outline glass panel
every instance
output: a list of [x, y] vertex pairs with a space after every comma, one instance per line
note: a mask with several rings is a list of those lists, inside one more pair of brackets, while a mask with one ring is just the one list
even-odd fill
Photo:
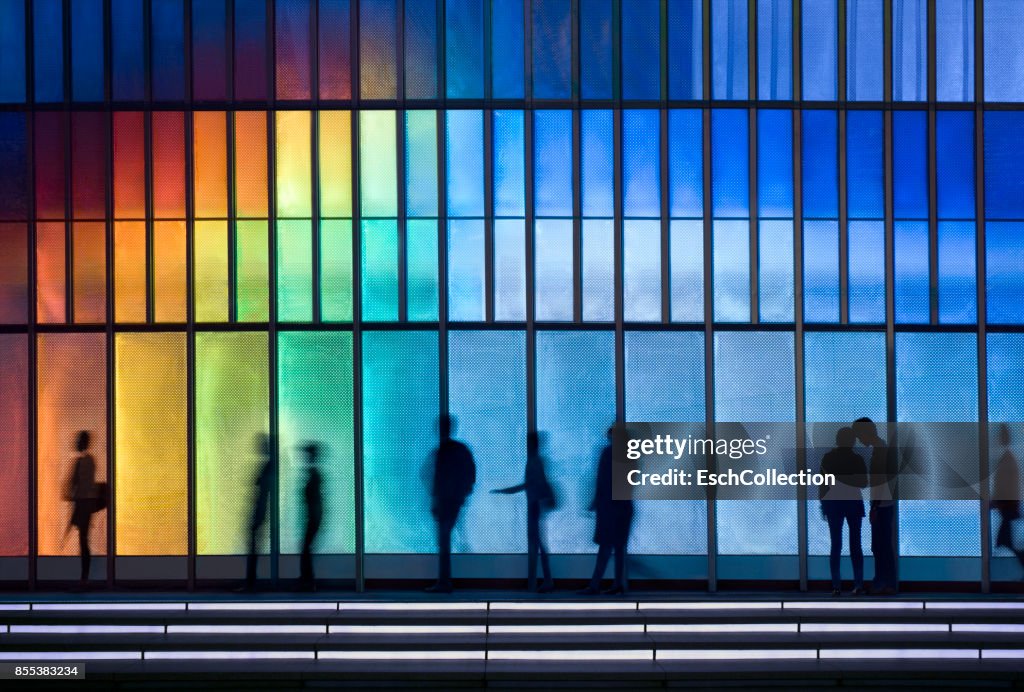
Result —
[[682, 217], [703, 217], [703, 132], [702, 113], [698, 110], [670, 110], [668, 126], [669, 148], [669, 175], [670, 215], [675, 218]]
[[[65, 194], [65, 153], [66, 131], [68, 119], [66, 114], [51, 112], [37, 112], [34, 116], [34, 153], [36, 218], [41, 219], [62, 219], [66, 217]], [[14, 185], [17, 190], [16, 175], [14, 180], [10, 180], [5, 177], [17, 171], [17, 167], [0, 173], [5, 178], [4, 186]], [[7, 204], [14, 203], [23, 205], [27, 200], [27, 196], [20, 200], [13, 196]], [[17, 126], [17, 118], [5, 121], [5, 125]], [[11, 132], [5, 127], [1, 132]]]
[[1024, 22], [1024, 5], [1016, 0], [987, 0], [984, 4], [984, 93], [986, 101], [1018, 102], [1024, 100], [1024, 84], [1019, 77], [1024, 71], [1024, 34], [1018, 30]]
[[151, 79], [154, 101], [183, 101], [185, 94], [184, 27], [184, 0], [151, 0]]
[[[411, 99], [432, 99], [437, 97], [437, 9], [435, 0], [421, 0], [418, 2], [404, 3], [404, 59], [405, 97]], [[324, 28], [329, 32], [335, 28], [328, 23]]]
[[312, 212], [311, 152], [310, 154], [311, 132], [310, 114], [306, 111], [278, 111], [276, 115], [276, 149], [275, 153], [276, 177], [276, 213], [279, 218], [309, 218]]
[[310, 0], [276, 0], [274, 12], [275, 22], [275, 36], [276, 98], [286, 100], [308, 100], [310, 96]]
[[[71, 48], [72, 88], [73, 100], [78, 101], [100, 102], [104, 100], [104, 54], [105, 30], [103, 0], [78, 0], [70, 4], [71, 34]], [[15, 2], [7, 2], [7, 6], [17, 5]]]
[[322, 217], [350, 217], [352, 213], [352, 166], [351, 115], [350, 111], [322, 111], [318, 114], [319, 120], [319, 156], [320, 212]]
[[66, 228], [64, 223], [37, 223], [36, 228], [36, 277], [37, 287], [36, 320], [41, 323], [59, 323], [67, 320], [65, 303], [66, 293]]
[[657, 322], [661, 320], [661, 224], [657, 221], [626, 220], [623, 225], [623, 292], [624, 320], [629, 321]]
[[835, 111], [821, 110], [807, 110], [802, 112], [802, 134], [803, 144], [802, 167], [803, 193], [803, 216], [813, 218], [835, 218], [838, 214], [838, 152], [837, 117]]
[[661, 97], [661, 60], [660, 56], [661, 26], [661, 0], [632, 0], [621, 5], [622, 79], [622, 95], [624, 99], [638, 99], [655, 100]]
[[973, 219], [975, 215], [974, 116], [969, 112], [940, 112], [936, 115], [937, 212], [940, 219]]
[[222, 221], [197, 221], [194, 226], [194, 260], [193, 293], [195, 320], [199, 322], [226, 322], [228, 318], [228, 259], [227, 223]]
[[748, 115], [746, 111], [737, 109], [712, 111], [711, 133], [712, 137], [711, 167], [712, 173], [712, 210], [715, 217], [746, 217], [749, 213], [749, 182]]
[[26, 35], [25, 4], [18, 2], [7, 2], [0, 5], [0, 45], [4, 46], [4, 50], [0, 53], [0, 103], [22, 103], [26, 96], [25, 43]]
[[36, 0], [33, 4], [34, 76], [35, 101], [45, 103], [61, 102], [64, 96], [63, 47], [63, 0]]
[[670, 224], [671, 321], [676, 322], [704, 322], [704, 264], [703, 221], [673, 220]]
[[926, 219], [928, 215], [928, 180], [927, 165], [928, 151], [926, 114], [921, 111], [901, 111], [893, 114], [893, 133], [894, 217], [900, 218]]
[[[319, 93], [321, 99], [335, 99], [342, 100], [351, 98], [352, 92], [350, 63], [351, 53], [350, 0], [319, 0], [318, 17], [319, 21], [318, 34], [318, 69], [320, 78]], [[425, 3], [413, 3], [418, 6]]]
[[113, 137], [114, 213], [116, 219], [144, 219], [146, 214], [144, 115], [139, 112], [118, 112], [113, 115], [112, 131]]
[[[895, 278], [895, 320], [900, 323], [928, 323], [930, 316], [930, 281], [928, 223], [924, 222], [896, 221], [894, 225]], [[882, 252], [875, 253], [880, 257]]]
[[484, 98], [483, 54], [483, 4], [477, 0], [445, 0], [446, 78], [446, 92], [448, 98]]
[[[793, 191], [792, 112], [787, 110], [760, 110], [758, 114], [758, 179], [758, 213], [763, 218], [776, 217], [789, 218], [793, 217]], [[700, 173], [700, 165], [696, 170]]]
[[750, 222], [746, 220], [714, 220], [712, 233], [714, 310], [714, 321], [749, 322], [750, 315]]
[[840, 309], [839, 300], [839, 240], [838, 223], [834, 221], [804, 220], [804, 319], [808, 322], [838, 322]]
[[885, 12], [882, 0], [847, 0], [847, 99], [854, 101], [881, 101], [883, 97], [883, 20]]
[[[28, 216], [29, 183], [27, 162], [28, 158], [28, 148], [26, 126], [26, 115], [19, 113], [0, 113], [0, 219], [26, 220]], [[102, 211], [98, 218], [103, 218]]]
[[225, 112], [193, 112], [194, 122], [194, 202], [196, 218], [225, 218], [227, 214], [227, 169], [226, 116]]
[[[236, 271], [236, 315], [239, 322], [264, 322], [269, 320], [268, 256], [268, 223], [264, 221], [238, 221], [236, 225], [235, 267]], [[328, 237], [322, 237], [322, 247], [330, 247]], [[322, 272], [327, 276], [329, 265], [322, 265]], [[349, 237], [349, 255], [351, 252], [351, 241]], [[323, 296], [326, 304], [327, 297], [326, 292]]]
[[483, 151], [483, 113], [478, 110], [452, 110], [446, 112], [447, 194], [448, 215], [454, 217], [480, 217], [484, 216]]
[[313, 254], [313, 238], [311, 221], [306, 220], [277, 221], [276, 227], [277, 237], [277, 285], [276, 283], [278, 319], [287, 322], [308, 322], [313, 320], [312, 290], [313, 286], [312, 266]]
[[877, 111], [847, 111], [847, 190], [848, 216], [852, 219], [882, 219], [884, 215], [883, 150], [883, 128], [882, 113]]
[[712, 95], [713, 99], [742, 100], [748, 98], [748, 71], [747, 10], [748, 4], [746, 0], [711, 0], [711, 31]]
[[1024, 112], [990, 112], [984, 114], [984, 156], [985, 214], [988, 219], [1024, 219]]
[[522, 111], [493, 111], [493, 176], [494, 180], [493, 201], [495, 216], [525, 216], [524, 116]]
[[[143, 2], [139, 0], [113, 0], [111, 7], [111, 45], [112, 95], [113, 100], [140, 101], [145, 98], [144, 51]], [[221, 37], [221, 48], [223, 48], [223, 37]], [[12, 45], [8, 41], [4, 45]]]
[[396, 61], [396, 0], [360, 0], [359, 8], [360, 96], [365, 99], [395, 99], [397, 90]]
[[536, 110], [534, 114], [534, 174], [535, 212], [536, 216], [572, 217], [573, 213], [573, 191], [572, 166], [567, 163], [573, 160], [572, 123], [572, 111], [554, 111]]
[[614, 213], [614, 158], [613, 115], [611, 111], [603, 110], [584, 110], [581, 114], [581, 179], [582, 209], [584, 217], [611, 217]]
[[803, 98], [807, 100], [837, 100], [837, 42], [838, 24], [836, 0], [802, 0], [801, 8], [802, 12], [802, 76]]
[[[154, 317], [157, 322], [173, 322], [182, 323], [186, 321], [187, 270], [186, 265], [186, 226], [184, 221], [156, 221], [153, 225], [153, 293]], [[266, 264], [266, 237], [265, 222], [263, 222], [262, 241], [263, 260]], [[244, 255], [240, 252], [239, 267], [241, 268]], [[239, 292], [240, 298], [245, 292], [240, 285]], [[241, 274], [238, 280], [244, 279]]]
[[[106, 198], [107, 114], [89, 111], [71, 113], [72, 131], [71, 167], [72, 171], [72, 206], [74, 217], [79, 219], [100, 220], [106, 218]], [[7, 148], [8, 155], [16, 155], [24, 147], [16, 145], [19, 130], [23, 132], [23, 120], [21, 116], [8, 115], [3, 123], [7, 137], [14, 137], [15, 144], [13, 148]], [[21, 176], [14, 172], [20, 169], [16, 166], [6, 173], [5, 177], [10, 176], [14, 184]]]
[[703, 35], [702, 0], [674, 0], [668, 3], [668, 61], [669, 99], [700, 99], [703, 95]]
[[145, 222], [118, 222], [114, 224], [114, 268], [115, 318], [117, 322], [145, 322], [147, 302], [147, 264], [146, 229]]
[[936, 16], [936, 75], [937, 97], [939, 101], [972, 101], [975, 86], [974, 81], [974, 38], [975, 34], [974, 21], [974, 0], [936, 0], [935, 8]]
[[320, 222], [321, 315], [323, 321], [351, 321], [353, 309], [352, 300], [352, 222], [348, 220], [325, 220]]
[[571, 321], [573, 317], [573, 245], [572, 234], [573, 228], [571, 220], [538, 219], [535, 223], [534, 233], [535, 261], [535, 316], [537, 320], [554, 320]]
[[[880, 221], [849, 221], [848, 240], [849, 322], [854, 323], [881, 323], [885, 321], [885, 232], [884, 223]], [[904, 264], [906, 274], [900, 273], [900, 261], [897, 260], [896, 284], [897, 318], [903, 307], [900, 303], [901, 282], [909, 281], [910, 267]], [[909, 249], [896, 244], [896, 253], [905, 252]], [[927, 247], [925, 247], [925, 280], [927, 283]], [[924, 305], [926, 321], [928, 313], [927, 293]], [[897, 244], [901, 237], [897, 230]], [[908, 290], [905, 283], [902, 290]]]
[[405, 137], [406, 147], [405, 158], [406, 212], [409, 217], [436, 217], [438, 212], [437, 149], [437, 119], [435, 111], [406, 111], [405, 116]]
[[[185, 159], [185, 132], [184, 115], [179, 112], [155, 112], [151, 114], [152, 124], [153, 212], [157, 219], [183, 219], [185, 215], [185, 179], [187, 165]], [[261, 168], [253, 168], [249, 170], [265, 170], [265, 142], [266, 138], [264, 133], [262, 150], [264, 158], [249, 163], [262, 164]], [[267, 189], [264, 177], [263, 187], [258, 193], [264, 207]], [[245, 177], [240, 177], [238, 181], [244, 181]], [[243, 189], [247, 186], [242, 182]]]
[[587, 220], [582, 221], [582, 311], [584, 321], [613, 321], [615, 299], [614, 292], [614, 226], [612, 220]]
[[572, 47], [571, 32], [570, 0], [532, 0], [533, 8], [533, 97], [538, 98], [557, 98], [566, 99], [571, 97], [571, 51]]
[[[235, 145], [234, 156], [235, 214], [241, 218], [264, 218], [268, 215], [267, 150], [267, 122], [266, 113], [258, 111], [241, 111], [233, 114], [235, 126]], [[321, 208], [325, 206], [325, 198], [329, 199], [330, 191], [321, 188]], [[323, 142], [324, 133], [322, 128], [321, 137]]]
[[492, 0], [491, 6], [492, 20], [491, 54], [492, 84], [492, 97], [497, 98], [522, 98], [524, 94], [524, 13], [522, 0]]
[[927, 22], [928, 10], [925, 0], [893, 0], [892, 10], [893, 16], [893, 100], [898, 101], [923, 101], [927, 99], [927, 59], [928, 53]]
[[1024, 224], [1017, 222], [989, 222], [986, 227], [986, 286], [988, 311], [987, 318], [989, 322], [1000, 324], [1018, 324], [1024, 322], [1024, 277], [1021, 272], [1021, 268], [1024, 264]]
[[397, 223], [393, 220], [366, 220], [361, 222], [361, 245], [362, 313], [363, 319], [370, 321], [396, 321], [398, 316], [397, 235]]
[[762, 322], [792, 322], [794, 318], [794, 228], [791, 220], [761, 220], [758, 225], [759, 240], [758, 251], [760, 318]]
[[0, 447], [6, 451], [0, 461], [0, 474], [5, 479], [0, 489], [0, 556], [23, 556], [28, 554], [28, 476], [30, 463], [29, 459], [28, 344], [25, 335], [5, 334], [0, 336], [0, 350], [5, 356], [0, 362], [0, 420], [4, 421], [0, 428]]
[[438, 317], [439, 292], [438, 287], [438, 226], [436, 220], [408, 220], [406, 227], [407, 297], [408, 320], [413, 321], [436, 321]]
[[448, 318], [453, 321], [483, 321], [485, 317], [484, 250], [484, 225], [482, 220], [453, 220], [449, 222], [448, 247]]
[[612, 0], [582, 0], [579, 5], [580, 61], [581, 96], [585, 99], [608, 99], [613, 97]]
[[939, 315], [939, 321], [944, 324], [953, 323], [969, 324], [977, 321], [976, 264], [976, 243], [975, 226], [973, 222], [940, 222], [938, 226]]
[[623, 212], [626, 217], [636, 217], [657, 218], [661, 215], [660, 154], [660, 143], [661, 137], [659, 112], [654, 110], [626, 110], [622, 112], [623, 124]]
[[499, 219], [494, 221], [494, 308], [496, 320], [521, 321], [526, 318], [525, 270], [526, 266], [525, 255], [524, 221], [516, 219]]
[[[234, 95], [237, 100], [265, 100], [267, 86], [266, 65], [266, 45], [267, 23], [266, 14], [267, 4], [261, 0], [234, 0]], [[329, 64], [322, 52], [320, 64], [321, 74]], [[321, 9], [321, 17], [325, 10]]]
[[25, 224], [0, 223], [0, 290], [0, 324], [26, 324], [28, 320], [28, 230]]
[[758, 28], [758, 98], [765, 100], [783, 100], [792, 98], [792, 0], [758, 0], [757, 12]]
[[395, 137], [396, 116], [394, 111], [365, 111], [359, 111], [359, 150], [361, 211], [364, 217], [395, 217], [397, 213], [397, 166]]
[[106, 321], [106, 231], [105, 224], [101, 222], [74, 223], [72, 230], [73, 254], [73, 269], [74, 319], [75, 323], [101, 323]]
[[[193, 71], [192, 80], [193, 98], [198, 101], [223, 100], [227, 97], [227, 68], [228, 52], [225, 48], [227, 32], [227, 6], [225, 0], [205, 0], [192, 6], [192, 61]], [[282, 6], [280, 14], [289, 3], [286, 1], [278, 4]], [[279, 63], [286, 60], [286, 56], [278, 54]], [[141, 65], [141, 48], [138, 56]], [[113, 63], [116, 71], [117, 60]], [[115, 89], [117, 84], [115, 76]]]

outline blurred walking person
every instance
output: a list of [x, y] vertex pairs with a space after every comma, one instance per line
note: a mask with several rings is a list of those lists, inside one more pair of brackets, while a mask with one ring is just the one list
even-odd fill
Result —
[[1012, 440], [1009, 427], [1005, 424], [1000, 424], [998, 431], [998, 444], [1003, 451], [996, 465], [991, 505], [1000, 515], [1000, 524], [995, 543], [996, 547], [1005, 547], [1013, 553], [1024, 568], [1024, 552], [1015, 547], [1013, 539], [1013, 523], [1020, 518], [1020, 475], [1018, 462], [1011, 448]]
[[87, 431], [81, 431], [76, 435], [75, 448], [76, 455], [71, 473], [68, 478], [64, 498], [74, 503], [69, 524], [69, 530], [73, 527], [77, 530], [79, 542], [80, 572], [79, 589], [85, 589], [89, 578], [91, 560], [90, 533], [92, 515], [107, 507], [107, 484], [96, 482], [96, 463], [90, 451], [91, 443], [91, 434]]
[[459, 514], [475, 483], [476, 471], [472, 454], [466, 445], [452, 438], [456, 421], [449, 416], [440, 416], [438, 423], [440, 439], [439, 445], [434, 454], [434, 469], [432, 485], [432, 514], [437, 522], [438, 572], [437, 582], [425, 590], [429, 592], [440, 593], [450, 593], [453, 589], [451, 570], [451, 547], [452, 533], [457, 522]]
[[844, 522], [848, 527], [850, 557], [853, 567], [854, 585], [851, 595], [863, 595], [865, 591], [863, 585], [864, 562], [861, 541], [861, 527], [865, 512], [861, 489], [867, 485], [866, 467], [863, 458], [852, 449], [857, 437], [853, 428], [843, 427], [836, 433], [836, 447], [822, 457], [820, 474], [833, 474], [837, 480], [834, 486], [820, 486], [821, 512], [828, 524], [830, 535], [830, 568], [832, 584], [832, 596], [841, 596], [841, 557]]
[[852, 426], [859, 441], [872, 449], [869, 465], [869, 480], [871, 499], [869, 517], [871, 528], [871, 547], [875, 568], [871, 592], [878, 595], [891, 595], [896, 593], [898, 585], [897, 568], [897, 555], [894, 536], [895, 530], [896, 503], [893, 485], [896, 479], [895, 460], [886, 443], [879, 435], [875, 423], [869, 418], [864, 417], [855, 421]]
[[322, 522], [323, 510], [322, 479], [319, 469], [319, 465], [322, 452], [320, 445], [316, 443], [309, 443], [303, 449], [306, 459], [306, 468], [307, 472], [303, 495], [306, 513], [306, 521], [300, 563], [300, 584], [304, 590], [315, 591], [315, 580], [312, 549]]
[[[595, 513], [595, 530], [594, 541], [599, 547], [594, 570], [589, 586], [578, 593], [582, 595], [590, 595], [601, 593], [608, 595], [622, 595], [627, 593], [628, 587], [626, 572], [627, 546], [630, 534], [634, 510], [632, 500], [614, 500], [612, 475], [614, 427], [607, 430], [609, 443], [600, 453], [596, 477], [595, 495], [589, 509]], [[600, 592], [600, 585], [610, 558], [614, 551], [614, 581], [612, 587], [604, 592]]]
[[248, 550], [245, 589], [250, 590], [255, 589], [257, 573], [258, 553], [258, 539], [262, 528], [266, 522], [272, 492], [276, 483], [272, 449], [270, 436], [264, 433], [256, 435], [256, 452], [262, 460], [260, 470], [256, 476], [254, 482], [255, 490], [248, 528]]

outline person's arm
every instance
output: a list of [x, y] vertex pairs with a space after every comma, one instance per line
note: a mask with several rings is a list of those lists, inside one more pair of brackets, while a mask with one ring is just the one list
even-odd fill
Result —
[[521, 483], [521, 484], [505, 488], [499, 489], [494, 489], [489, 492], [497, 494], [512, 494], [524, 491], [526, 490], [526, 483]]

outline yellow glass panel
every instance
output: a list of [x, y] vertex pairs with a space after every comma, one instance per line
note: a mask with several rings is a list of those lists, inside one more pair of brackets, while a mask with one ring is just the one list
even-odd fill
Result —
[[197, 221], [194, 226], [194, 300], [195, 320], [199, 322], [226, 322], [228, 318], [228, 254], [227, 221]]
[[186, 227], [184, 221], [156, 221], [153, 228], [154, 282], [154, 318], [156, 322], [185, 322], [187, 317], [186, 294], [187, 289], [186, 272]]
[[324, 111], [319, 114], [319, 172], [321, 216], [325, 218], [350, 218], [352, 214], [351, 141], [351, 115], [349, 111]]
[[278, 218], [310, 218], [312, 201], [311, 182], [311, 152], [310, 115], [309, 111], [278, 111], [276, 115], [276, 184], [277, 214]]

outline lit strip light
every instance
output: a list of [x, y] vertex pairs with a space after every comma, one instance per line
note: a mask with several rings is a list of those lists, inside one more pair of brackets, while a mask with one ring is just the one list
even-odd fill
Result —
[[820, 649], [819, 654], [821, 659], [842, 659], [846, 660], [869, 659], [914, 659], [918, 660], [943, 659], [955, 659], [962, 660], [977, 659], [979, 655], [979, 649], [952, 649], [944, 648], [922, 649], [871, 649], [859, 648], [857, 649]]
[[0, 612], [30, 611], [30, 605], [26, 603], [22, 604], [2, 603], [0, 606]]
[[189, 602], [188, 609], [194, 611], [248, 611], [252, 610], [259, 611], [337, 611], [337, 604], [333, 602], [209, 602]]
[[31, 606], [33, 611], [182, 611], [187, 609], [185, 603], [132, 603], [126, 602], [110, 603], [77, 602], [73, 603], [35, 603]]
[[590, 624], [568, 625], [489, 625], [489, 634], [529, 634], [546, 635], [563, 634], [567, 635], [574, 634], [644, 634], [644, 625], [640, 623], [634, 624], [625, 623], [621, 624]]
[[877, 601], [856, 600], [847, 602], [832, 602], [810, 601], [784, 602], [784, 608], [796, 610], [854, 610], [858, 611], [871, 610], [921, 610], [924, 606], [923, 602], [915, 601]]
[[444, 661], [485, 660], [484, 650], [477, 650], [453, 651], [449, 650], [439, 651], [422, 651], [406, 650], [382, 651], [320, 650], [317, 655], [319, 660], [415, 660]]
[[315, 634], [319, 635], [326, 634], [326, 625], [192, 625], [167, 625], [167, 634], [200, 634], [204, 635], [211, 634], [255, 635], [268, 634]]
[[698, 661], [745, 660], [813, 660], [817, 658], [817, 652], [813, 649], [658, 649], [656, 660]]
[[984, 659], [1020, 659], [1024, 658], [1024, 649], [983, 649], [980, 656]]
[[806, 633], [949, 633], [949, 625], [940, 623], [802, 623], [799, 631]]
[[985, 624], [980, 623], [960, 624], [953, 623], [952, 626], [952, 632], [985, 633], [1024, 633], [1024, 624], [1009, 624], [1005, 623]]
[[942, 601], [934, 601], [926, 604], [926, 609], [947, 610], [1024, 610], [1024, 602], [964, 602]]
[[526, 602], [518, 601], [516, 602], [493, 602], [490, 607], [492, 611], [633, 611], [637, 610], [637, 602]]
[[482, 611], [487, 609], [487, 604], [479, 602], [459, 602], [445, 603], [441, 602], [433, 603], [427, 602], [407, 603], [385, 602], [341, 602], [337, 604], [339, 611]]
[[750, 601], [752, 602], [639, 602], [639, 610], [730, 610], [759, 610], [782, 609], [782, 602]]
[[486, 625], [329, 625], [329, 634], [355, 634], [370, 635], [374, 634], [389, 635], [409, 635], [420, 634], [424, 635], [439, 634], [486, 634]]
[[798, 627], [796, 623], [736, 623], [714, 624], [665, 624], [649, 623], [646, 630], [651, 633], [692, 633], [697, 634], [718, 633], [798, 633]]
[[10, 633], [15, 634], [164, 634], [164, 625], [10, 625]]
[[144, 660], [315, 660], [315, 653], [311, 651], [254, 651], [241, 650], [237, 651], [145, 651]]
[[20, 651], [15, 652], [5, 651], [0, 653], [0, 660], [7, 661], [22, 661], [26, 662], [56, 660], [82, 661], [87, 660], [142, 660], [142, 653], [138, 651]]
[[491, 650], [488, 654], [488, 660], [495, 661], [654, 661], [654, 651], [650, 649], [637, 649], [615, 650], [594, 649], [590, 650], [582, 649], [580, 650]]

